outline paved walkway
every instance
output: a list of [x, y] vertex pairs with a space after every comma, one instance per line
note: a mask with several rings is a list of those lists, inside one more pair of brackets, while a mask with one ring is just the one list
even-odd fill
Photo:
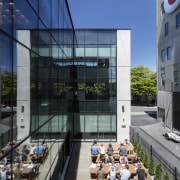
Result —
[[72, 156], [70, 160], [70, 162], [67, 173], [67, 176], [65, 180], [90, 180], [90, 171], [89, 167], [91, 163], [90, 154], [90, 149], [91, 143], [82, 143], [76, 142], [78, 143], [74, 143], [74, 150]]

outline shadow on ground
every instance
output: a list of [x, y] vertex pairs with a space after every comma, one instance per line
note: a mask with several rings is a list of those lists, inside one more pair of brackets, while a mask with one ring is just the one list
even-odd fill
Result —
[[157, 119], [157, 112], [155, 111], [145, 111], [146, 114], [151, 117]]
[[79, 160], [80, 156], [81, 142], [74, 142], [74, 145], [71, 158], [69, 164], [67, 171], [66, 177], [65, 180], [76, 180], [78, 167]]

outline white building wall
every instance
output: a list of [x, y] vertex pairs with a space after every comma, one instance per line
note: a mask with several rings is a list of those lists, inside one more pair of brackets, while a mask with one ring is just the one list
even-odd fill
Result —
[[[131, 49], [130, 45], [131, 39], [130, 41], [131, 35], [131, 31], [129, 30], [118, 30], [117, 33], [117, 142], [123, 142], [125, 138], [129, 139], [129, 133], [131, 122], [131, 101], [130, 82], [130, 62], [131, 52], [130, 54]], [[124, 113], [123, 111], [124, 108]]]
[[[165, 12], [163, 14], [162, 10], [162, 6], [165, 1], [167, 5], [167, 0], [166, 1], [162, 0], [156, 0], [157, 6], [157, 69], [157, 81], [158, 91], [157, 104], [158, 110], [157, 114], [158, 120], [163, 120], [163, 117], [161, 116], [161, 112], [159, 112], [159, 109], [164, 109], [165, 113], [165, 125], [169, 128], [171, 128], [173, 123], [173, 107], [174, 109], [173, 100], [173, 95], [172, 97], [173, 92], [179, 93], [180, 91], [180, 85], [179, 81], [180, 73], [180, 50], [179, 52], [180, 46], [180, 28], [176, 28], [176, 16], [180, 11], [180, 5], [178, 1], [175, 2], [179, 4], [175, 7], [177, 8], [172, 8], [174, 6], [171, 6], [172, 12], [166, 12], [167, 8], [166, 9], [164, 5]], [[171, 58], [169, 61], [167, 58], [167, 48], [171, 46]], [[165, 50], [166, 57], [164, 62], [161, 59], [161, 50]], [[169, 31], [168, 35], [166, 37], [165, 32], [165, 24], [168, 23]], [[174, 71], [178, 71], [178, 84], [175, 80], [174, 75]], [[162, 75], [164, 71], [164, 83], [163, 85], [162, 81]]]
[[[30, 124], [30, 54], [29, 50], [20, 44], [18, 42], [17, 47], [17, 94], [17, 126], [18, 130], [17, 139], [18, 140], [25, 138], [28, 134], [29, 136]], [[17, 33], [17, 37], [20, 42], [29, 48], [30, 48], [30, 31], [26, 30], [18, 30]], [[24, 112], [23, 110], [24, 108]]]

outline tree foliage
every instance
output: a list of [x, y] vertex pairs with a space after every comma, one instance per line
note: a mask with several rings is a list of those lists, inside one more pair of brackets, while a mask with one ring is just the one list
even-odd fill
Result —
[[162, 165], [160, 163], [156, 165], [158, 166], [155, 167], [155, 178], [153, 179], [158, 180], [162, 180], [162, 176], [163, 170], [162, 169]]
[[164, 175], [163, 180], [170, 180], [170, 177], [168, 172], [167, 171]]
[[152, 99], [156, 94], [157, 92], [156, 83], [157, 79], [156, 76], [156, 72], [151, 71], [148, 67], [140, 66], [138, 66], [131, 69], [131, 92], [132, 96], [143, 96], [147, 98], [148, 103], [150, 103]]
[[0, 77], [1, 82], [0, 83], [2, 84], [1, 89], [1, 95], [3, 99], [3, 101], [8, 102], [6, 103], [10, 103], [12, 98], [15, 100], [16, 100], [17, 92], [17, 73], [13, 73], [9, 71], [4, 71], [1, 75], [1, 79]]
[[152, 175], [154, 175], [154, 160], [153, 156], [151, 156], [149, 162], [148, 167], [149, 167], [148, 171], [149, 169], [149, 174]]

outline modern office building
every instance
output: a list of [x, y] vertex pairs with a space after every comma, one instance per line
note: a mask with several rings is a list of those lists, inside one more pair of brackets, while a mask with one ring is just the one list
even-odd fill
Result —
[[179, 52], [180, 46], [180, 0], [173, 1], [163, 0], [157, 0], [157, 60], [158, 66], [157, 64], [158, 70], [157, 68], [158, 76], [158, 100], [157, 104], [158, 108], [158, 119], [164, 122], [166, 130], [180, 132], [180, 123], [179, 119], [180, 115], [180, 75], [180, 50]]
[[[14, 0], [5, 0], [0, 2], [1, 17], [0, 26], [0, 79], [1, 103], [7, 105], [12, 113], [9, 117], [10, 121], [9, 126], [12, 134], [5, 141], [17, 140], [21, 143], [40, 142], [44, 139], [50, 143], [50, 156], [52, 156], [46, 178], [60, 177], [63, 176], [63, 169], [70, 155], [73, 143], [76, 141], [81, 141], [92, 142], [93, 139], [106, 142], [123, 142], [125, 138], [129, 139], [129, 127], [131, 123], [130, 92], [130, 44], [131, 29], [74, 29], [67, 0], [55, 0], [51, 1], [29, 0], [24, 1]], [[13, 128], [17, 129], [16, 134]], [[53, 165], [55, 168], [49, 168]], [[0, 113], [2, 115], [2, 107]]]

